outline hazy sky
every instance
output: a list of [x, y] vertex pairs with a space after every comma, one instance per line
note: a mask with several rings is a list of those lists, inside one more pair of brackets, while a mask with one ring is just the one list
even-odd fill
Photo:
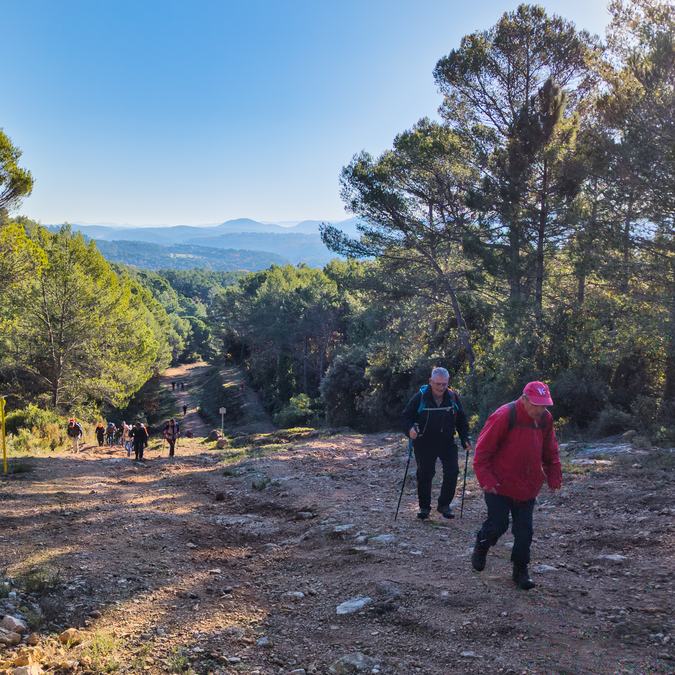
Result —
[[[431, 75], [436, 61], [459, 44], [462, 35], [492, 26], [504, 11], [513, 10], [519, 3], [493, 0], [230, 0], [177, 2], [170, 0], [0, 0], [0, 126], [23, 152], [21, 164], [32, 171], [36, 187], [20, 211], [44, 223], [73, 222], [147, 224], [204, 224], [240, 217], [278, 221], [309, 218], [336, 219], [347, 217], [340, 202], [338, 178], [341, 167], [363, 148], [376, 155], [391, 145], [394, 135], [412, 126], [421, 116], [434, 116], [441, 100]], [[540, 4], [601, 36], [608, 19], [605, 0], [552, 0]]]

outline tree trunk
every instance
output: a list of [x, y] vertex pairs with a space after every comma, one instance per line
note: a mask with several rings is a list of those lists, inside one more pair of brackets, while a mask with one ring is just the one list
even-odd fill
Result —
[[538, 329], [543, 331], [543, 294], [544, 272], [544, 248], [548, 215], [547, 197], [548, 185], [548, 162], [544, 159], [543, 169], [542, 186], [540, 200], [540, 208], [537, 238], [536, 263], [535, 294], [535, 316]]
[[625, 293], [629, 288], [630, 273], [629, 266], [631, 255], [631, 231], [633, 215], [634, 195], [632, 189], [628, 198], [628, 203], [622, 236], [622, 253], [623, 267], [621, 275], [620, 290]]
[[577, 299], [579, 307], [583, 307], [585, 300], [585, 286], [588, 268], [590, 267], [590, 252], [594, 244], [597, 221], [598, 202], [597, 193], [597, 181], [594, 185], [592, 210], [580, 254], [581, 260], [578, 269], [578, 280]]
[[669, 312], [666, 361], [665, 368], [665, 378], [663, 396], [663, 408], [667, 411], [675, 412], [675, 258], [671, 258], [670, 290]]
[[305, 335], [303, 345], [303, 393], [308, 394], [308, 363], [307, 365], [308, 357], [308, 339]]
[[520, 263], [520, 234], [518, 226], [513, 222], [510, 228], [509, 235], [509, 282], [510, 298], [511, 304], [516, 306], [520, 304], [522, 291], [521, 286]]

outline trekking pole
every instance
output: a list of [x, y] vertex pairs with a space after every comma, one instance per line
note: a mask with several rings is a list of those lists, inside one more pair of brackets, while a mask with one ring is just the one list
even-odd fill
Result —
[[397, 520], [397, 516], [399, 511], [400, 505], [404, 490], [411, 459], [413, 452], [413, 444], [412, 439], [409, 439], [408, 446], [408, 456], [404, 475], [401, 490], [399, 497], [395, 515], [395, 521]]
[[466, 449], [465, 464], [463, 482], [462, 496], [461, 503], [460, 516], [460, 520], [463, 516], [463, 511], [465, 494], [468, 463], [469, 451], [469, 445], [467, 445]]

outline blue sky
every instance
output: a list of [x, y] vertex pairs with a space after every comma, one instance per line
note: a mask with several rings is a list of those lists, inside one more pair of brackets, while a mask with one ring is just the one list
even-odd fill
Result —
[[[338, 178], [341, 167], [363, 148], [376, 155], [389, 147], [395, 134], [412, 126], [421, 116], [434, 116], [441, 101], [431, 75], [436, 61], [459, 44], [462, 35], [489, 27], [519, 2], [439, 0], [258, 0], [177, 2], [172, 0], [0, 0], [3, 33], [0, 45], [0, 126], [23, 152], [22, 165], [32, 171], [36, 187], [19, 211], [44, 223], [71, 222], [143, 224], [206, 224], [242, 217], [279, 222], [309, 218], [336, 219], [347, 217], [340, 202]], [[539, 4], [602, 36], [608, 17], [605, 0], [553, 0]]]

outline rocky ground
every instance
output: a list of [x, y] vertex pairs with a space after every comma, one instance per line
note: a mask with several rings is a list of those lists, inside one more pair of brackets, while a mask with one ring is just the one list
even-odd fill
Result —
[[320, 436], [300, 433], [240, 438], [222, 452], [202, 439], [185, 440], [175, 461], [162, 456], [160, 443], [153, 444], [143, 465], [128, 460], [121, 449], [89, 448], [80, 454], [30, 459], [25, 471], [0, 480], [0, 575], [0, 613], [25, 621], [27, 628], [4, 626], [0, 641], [22, 641], [0, 649], [0, 672], [247, 673], [669, 673], [675, 671], [673, 643], [673, 452], [630, 451], [600, 459], [577, 447], [580, 462], [566, 464], [564, 490], [555, 494], [543, 492], [536, 509], [533, 567], [537, 589], [519, 592], [510, 580], [509, 534], [491, 551], [483, 574], [472, 572], [469, 561], [473, 537], [485, 511], [478, 487], [470, 476], [463, 519], [445, 520], [437, 514], [427, 523], [415, 520], [414, 476], [409, 476], [398, 521], [393, 519], [407, 452], [401, 436], [394, 434]]

